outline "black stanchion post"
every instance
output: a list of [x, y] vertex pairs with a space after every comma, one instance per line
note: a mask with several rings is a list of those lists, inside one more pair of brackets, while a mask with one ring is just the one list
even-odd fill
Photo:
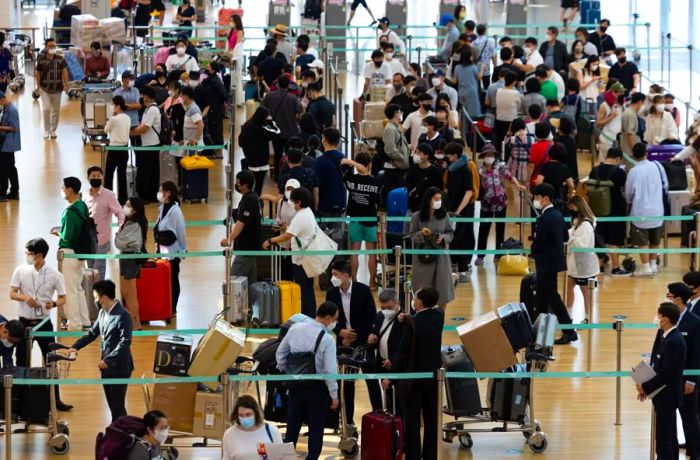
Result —
[[[622, 340], [623, 324], [626, 316], [622, 315], [615, 315], [614, 317], [615, 321], [613, 326], [617, 333], [616, 348], [616, 367], [617, 373], [621, 371]], [[621, 420], [621, 378], [618, 374], [616, 378], [616, 410], [615, 425], [618, 426], [622, 425]]]
[[4, 394], [5, 422], [5, 460], [11, 460], [11, 452], [12, 416], [12, 382], [13, 378], [11, 374], [3, 376]]

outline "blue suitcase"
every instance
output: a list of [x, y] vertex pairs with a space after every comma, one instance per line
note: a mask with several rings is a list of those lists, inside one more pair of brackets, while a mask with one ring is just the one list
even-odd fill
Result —
[[[408, 209], [408, 194], [406, 188], [397, 188], [392, 190], [388, 193], [386, 206], [387, 210], [387, 216], [396, 216], [405, 217]], [[387, 232], [398, 233], [403, 233], [404, 226], [404, 222], [389, 222], [387, 225]]]
[[69, 52], [64, 52], [64, 58], [66, 63], [70, 81], [82, 81], [85, 77], [83, 68], [79, 60], [73, 53]]
[[183, 168], [182, 171], [182, 197], [185, 202], [189, 202], [196, 201], [203, 202], [208, 202], [208, 169], [203, 169], [187, 170]]

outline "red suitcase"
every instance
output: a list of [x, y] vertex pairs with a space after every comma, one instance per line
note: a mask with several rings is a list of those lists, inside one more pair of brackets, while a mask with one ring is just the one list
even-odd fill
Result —
[[171, 268], [168, 260], [158, 259], [157, 261], [149, 260], [142, 265], [140, 276], [137, 280], [136, 285], [139, 304], [139, 317], [142, 322], [155, 321], [164, 321], [169, 322], [172, 314], [171, 279]]
[[385, 409], [365, 414], [362, 418], [361, 431], [361, 445], [360, 458], [363, 460], [400, 460], [403, 456], [403, 425], [401, 417], [392, 414]]

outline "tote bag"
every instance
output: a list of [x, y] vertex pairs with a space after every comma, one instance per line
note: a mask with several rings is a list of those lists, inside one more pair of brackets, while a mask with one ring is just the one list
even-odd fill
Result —
[[[312, 278], [324, 273], [330, 264], [334, 256], [332, 253], [328, 255], [305, 255], [301, 256], [301, 265], [308, 277]], [[310, 242], [306, 246], [302, 246], [300, 240], [296, 237], [297, 243], [301, 250], [308, 251], [336, 251], [338, 248], [338, 244], [322, 231], [318, 225], [314, 229], [314, 234]]]

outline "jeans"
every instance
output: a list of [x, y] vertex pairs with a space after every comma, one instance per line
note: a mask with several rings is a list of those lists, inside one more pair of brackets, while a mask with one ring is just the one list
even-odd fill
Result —
[[[491, 222], [482, 222], [480, 225], [478, 241], [478, 250], [482, 250], [486, 249], [491, 226]], [[496, 244], [495, 249], [499, 249], [504, 240], [505, 222], [495, 223], [496, 231]], [[498, 217], [496, 218], [506, 217], [506, 208], [501, 211], [490, 212], [481, 210], [480, 218], [489, 218]], [[478, 257], [482, 258], [485, 256], [480, 256]]]
[[56, 131], [59, 119], [61, 99], [61, 92], [55, 93], [48, 93], [43, 89], [39, 89], [43, 118], [44, 130], [52, 133]]
[[[68, 320], [68, 330], [81, 330], [83, 326], [88, 326], [92, 323], [89, 318], [89, 313], [86, 301], [86, 296], [82, 284], [83, 271], [85, 267], [85, 260], [71, 259], [65, 258], [63, 262], [62, 272], [66, 290], [66, 302], [64, 308], [65, 315]], [[65, 254], [75, 254], [74, 250], [66, 248], [63, 249]]]
[[[99, 280], [104, 280], [106, 275], [106, 259], [91, 259], [87, 260], [87, 264], [88, 268], [92, 268], [98, 270], [99, 274]], [[97, 246], [97, 254], [108, 254], [111, 248], [111, 244], [108, 240], [108, 242]]]
[[302, 266], [294, 264], [293, 268], [294, 280], [298, 285], [299, 283], [301, 290], [301, 312], [306, 315], [315, 318], [316, 314], [316, 301], [314, 289], [314, 279], [307, 276]]
[[[15, 152], [0, 152], [0, 197], [3, 197], [7, 195], [18, 195], [19, 191], [18, 172], [15, 163]], [[10, 187], [8, 192], [8, 182]]]
[[113, 179], [115, 171], [117, 176], [118, 200], [121, 205], [125, 204], [128, 198], [127, 189], [126, 167], [127, 168], [129, 153], [127, 152], [111, 151], [107, 153], [105, 168], [105, 176], [104, 184], [105, 188], [113, 191]]

